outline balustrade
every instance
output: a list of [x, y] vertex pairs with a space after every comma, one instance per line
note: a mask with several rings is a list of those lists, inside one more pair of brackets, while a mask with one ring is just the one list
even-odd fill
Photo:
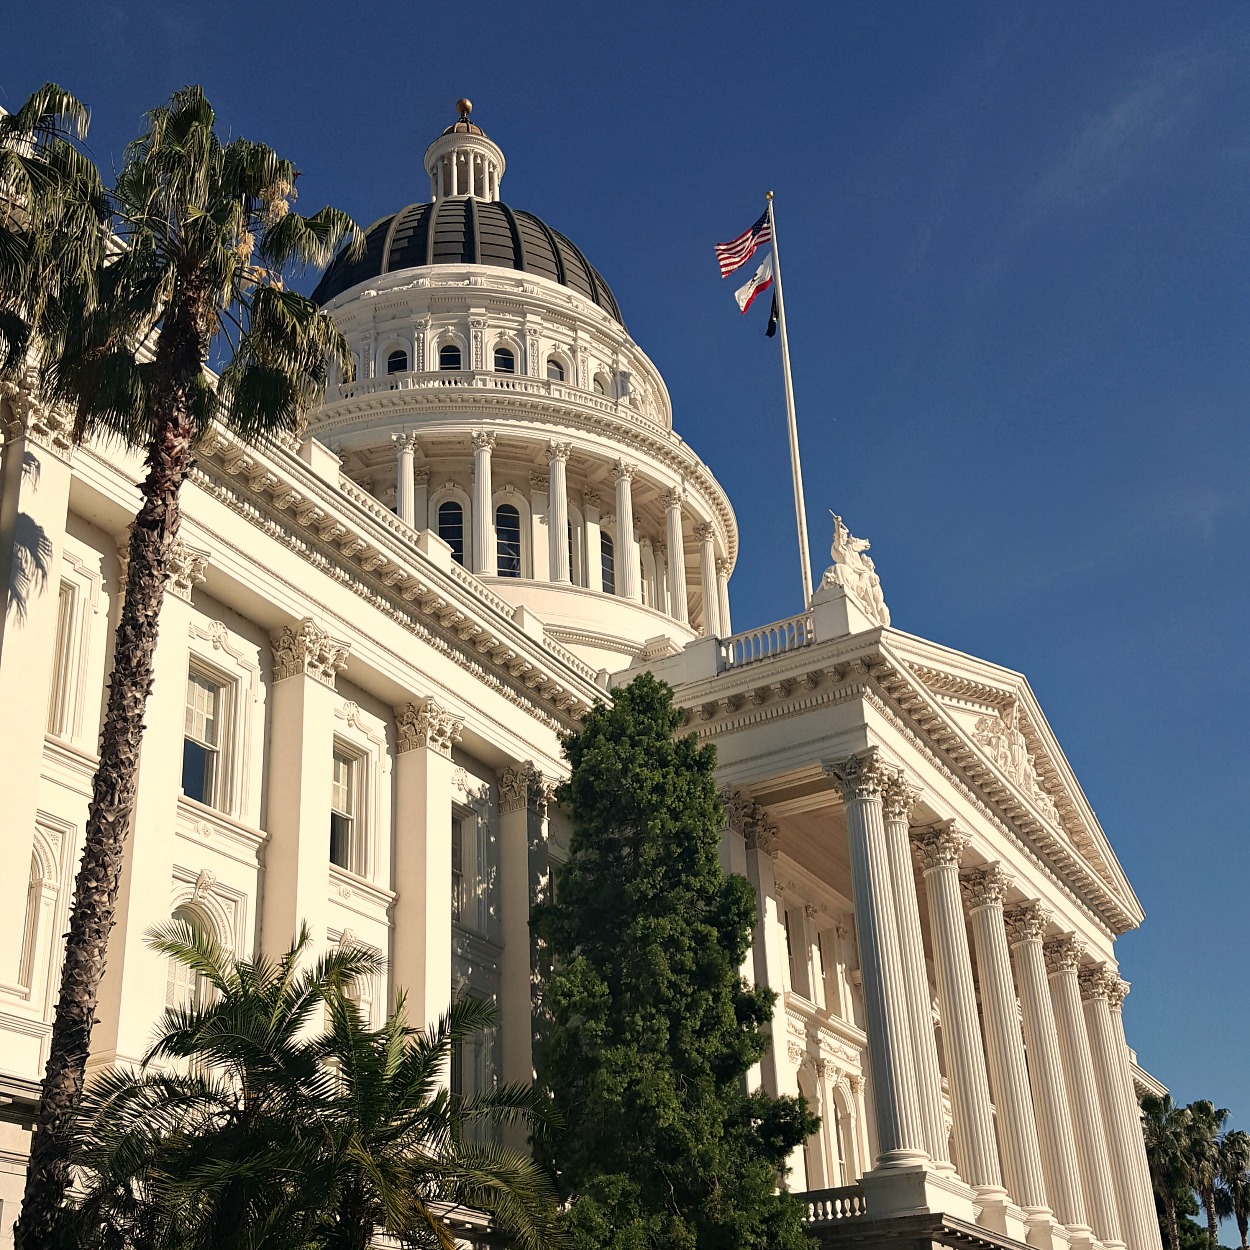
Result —
[[814, 641], [814, 629], [811, 613], [807, 613], [731, 636], [722, 642], [724, 664], [726, 668], [734, 668], [807, 646]]
[[857, 1184], [821, 1190], [811, 1191], [797, 1195], [806, 1206], [805, 1224], [818, 1225], [864, 1216], [867, 1211], [865, 1196], [861, 1187]]

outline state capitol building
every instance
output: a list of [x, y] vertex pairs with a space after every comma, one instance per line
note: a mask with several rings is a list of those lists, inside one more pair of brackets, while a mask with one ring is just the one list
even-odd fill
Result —
[[[729, 596], [739, 539], [731, 500], [677, 431], [664, 379], [628, 333], [609, 285], [569, 237], [500, 199], [505, 155], [463, 111], [424, 154], [430, 196], [374, 222], [359, 260], [336, 259], [314, 292], [351, 344], [354, 374], [333, 377], [301, 443], [250, 445], [219, 428], [207, 435], [183, 495], [181, 540], [161, 619], [138, 793], [94, 1037], [93, 1067], [139, 1061], [161, 1009], [199, 992], [191, 974], [148, 949], [144, 933], [174, 915], [210, 932], [239, 955], [285, 949], [303, 919], [322, 948], [355, 941], [384, 954], [388, 972], [358, 991], [375, 1025], [404, 986], [413, 1020], [434, 1020], [457, 992], [495, 1000], [500, 1026], [460, 1050], [452, 1080], [464, 1090], [533, 1077], [531, 914], [567, 844], [567, 822], [550, 795], [566, 772], [558, 740], [595, 701], [646, 668], [674, 686], [687, 731], [716, 746], [726, 811], [721, 860], [758, 891], [756, 940], [743, 975], [778, 992], [771, 1048], [752, 1078], [773, 1094], [802, 1092], [822, 1120], [790, 1172], [820, 1241], [1089, 1250], [1160, 1250], [1135, 1093], [1160, 1090], [1125, 1043], [1114, 940], [1144, 918], [1131, 886], [1023, 675], [893, 628], [862, 544], [843, 546], [804, 615], [735, 634]], [[0, 638], [4, 836], [0, 841], [0, 1224], [9, 1246], [59, 979], [59, 960], [86, 815], [141, 458], [114, 443], [70, 448], [69, 421], [20, 387], [1, 393], [0, 558], [10, 595]], [[38, 577], [24, 557], [37, 533]]]

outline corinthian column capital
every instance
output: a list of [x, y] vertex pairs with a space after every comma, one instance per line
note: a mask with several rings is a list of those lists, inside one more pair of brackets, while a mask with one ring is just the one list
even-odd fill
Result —
[[959, 867], [963, 853], [970, 841], [967, 835], [957, 829], [953, 820], [946, 820], [933, 825], [911, 831], [912, 844], [919, 866], [925, 871], [948, 866]]
[[822, 766], [826, 774], [834, 781], [846, 802], [858, 799], [877, 799], [881, 797], [890, 772], [881, 759], [877, 748], [873, 747], [863, 752], [835, 761], [827, 761]]
[[907, 783], [905, 771], [901, 769], [890, 770], [883, 785], [883, 794], [884, 814], [886, 819], [905, 821], [909, 818], [919, 798], [919, 790]]
[[449, 759], [453, 746], [459, 741], [464, 720], [453, 715], [432, 698], [425, 698], [416, 703], [408, 702], [395, 709], [397, 733], [397, 750], [401, 753], [412, 750], [428, 748]]
[[1119, 980], [1109, 973], [1105, 964], [1082, 965], [1078, 970], [1078, 980], [1082, 1000], [1091, 1000], [1098, 999], [1109, 1002], [1111, 991], [1111, 979]]
[[1044, 948], [1047, 970], [1050, 975], [1065, 971], [1076, 971], [1086, 950], [1073, 933], [1066, 933], [1045, 941]]
[[1130, 983], [1122, 979], [1115, 972], [1107, 972], [1107, 985], [1109, 1004], [1113, 1010], [1118, 1010], [1130, 991]]
[[1047, 926], [1051, 919], [1051, 913], [1046, 910], [1038, 900], [1031, 900], [1007, 909], [1004, 917], [1009, 942], [1013, 945], [1026, 941], [1043, 940]]
[[475, 450], [485, 450], [489, 451], [494, 449], [496, 442], [496, 433], [492, 431], [479, 430], [472, 434], [472, 444]]
[[988, 906], [1002, 906], [1007, 891], [1015, 879], [998, 863], [993, 863], [966, 870], [961, 877], [961, 882], [969, 911]]
[[548, 442], [545, 453], [548, 462], [567, 461], [571, 452], [571, 443], [555, 441]]

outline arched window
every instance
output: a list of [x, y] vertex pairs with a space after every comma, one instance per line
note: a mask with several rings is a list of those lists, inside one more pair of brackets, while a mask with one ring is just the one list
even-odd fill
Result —
[[549, 380], [553, 380], [561, 382], [565, 381], [565, 370], [563, 365], [556, 357], [548, 357], [546, 364], [546, 375]]
[[459, 564], [464, 565], [464, 513], [462, 505], [455, 501], [446, 501], [438, 507], [438, 536], [451, 547], [453, 558]]
[[519, 510], [512, 504], [501, 504], [496, 508], [495, 521], [497, 541], [497, 560], [499, 577], [522, 577], [521, 521]]
[[456, 371], [462, 368], [460, 347], [455, 344], [445, 344], [439, 350], [439, 369]]
[[603, 591], [608, 594], [616, 594], [614, 541], [610, 534], [601, 533], [601, 563]]
[[595, 374], [593, 381], [593, 389], [594, 393], [605, 397], [609, 394], [607, 380], [603, 374]]
[[494, 352], [494, 372], [512, 374], [516, 372], [516, 358], [514, 352], [508, 347], [497, 347]]
[[395, 350], [390, 352], [387, 358], [387, 375], [408, 371], [408, 360], [407, 353], [402, 350]]
[[[193, 1009], [206, 1005], [210, 986], [202, 975], [175, 957], [169, 956], [167, 960], [167, 975], [165, 1005], [173, 1008]], [[189, 926], [196, 935], [206, 935], [211, 931], [199, 912], [188, 907], [179, 907], [173, 914], [173, 919]]]

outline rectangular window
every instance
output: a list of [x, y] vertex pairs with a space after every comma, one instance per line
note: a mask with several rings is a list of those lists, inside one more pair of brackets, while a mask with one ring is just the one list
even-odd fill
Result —
[[71, 583], [62, 582], [59, 589], [54, 662], [50, 687], [46, 729], [48, 733], [57, 736], [65, 736], [70, 727], [70, 698], [72, 690], [70, 667], [73, 661], [72, 637], [75, 614], [75, 589]]
[[783, 913], [783, 920], [789, 971], [790, 986], [792, 990], [799, 990], [796, 975], [796, 964], [790, 912], [786, 909]]
[[184, 747], [182, 771], [182, 788], [184, 796], [206, 805], [215, 806], [219, 804], [220, 763], [220, 728], [224, 690], [221, 684], [204, 674], [193, 669], [188, 674], [184, 732]]
[[460, 815], [453, 815], [451, 826], [451, 891], [452, 919], [454, 923], [461, 923], [465, 912], [465, 869], [464, 820]]
[[337, 747], [333, 752], [330, 833], [330, 860], [332, 864], [349, 870], [353, 870], [353, 854], [358, 822], [358, 760]]

